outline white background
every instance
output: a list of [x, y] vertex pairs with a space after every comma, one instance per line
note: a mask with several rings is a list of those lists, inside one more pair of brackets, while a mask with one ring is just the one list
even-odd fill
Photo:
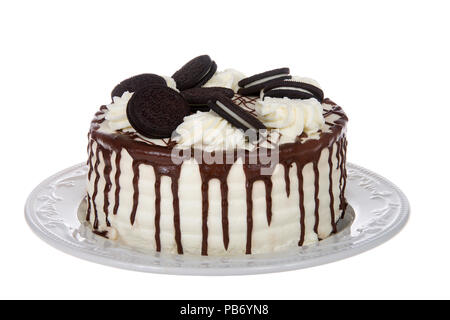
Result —
[[[450, 251], [449, 247], [450, 205], [449, 139], [450, 113], [449, 93], [450, 83], [449, 6], [447, 1], [213, 1], [5, 1], [0, 4], [0, 123], [1, 127], [0, 188], [0, 298], [220, 298], [224, 299], [387, 298], [450, 298]], [[233, 67], [249, 75], [276, 67], [289, 66], [293, 73], [314, 78], [320, 82], [327, 95], [344, 107], [350, 118], [348, 160], [372, 170], [390, 179], [404, 191], [411, 203], [412, 215], [406, 228], [388, 243], [353, 258], [305, 270], [257, 276], [215, 278], [153, 275], [115, 269], [77, 259], [54, 249], [37, 238], [26, 225], [23, 215], [24, 202], [33, 188], [51, 174], [85, 160], [87, 130], [92, 116], [100, 105], [108, 102], [111, 89], [121, 80], [134, 74], [149, 72], [170, 75], [190, 58], [205, 53], [211, 55], [221, 69]]]

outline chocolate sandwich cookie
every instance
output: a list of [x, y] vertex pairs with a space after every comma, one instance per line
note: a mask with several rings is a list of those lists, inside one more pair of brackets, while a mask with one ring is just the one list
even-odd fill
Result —
[[136, 90], [127, 105], [127, 116], [130, 123], [137, 132], [149, 138], [166, 138], [171, 137], [173, 131], [183, 122], [183, 118], [190, 114], [190, 109], [184, 98], [176, 91], [166, 86], [150, 86]]
[[207, 55], [203, 55], [193, 59], [184, 65], [183, 67], [173, 74], [172, 78], [176, 81], [177, 87], [180, 91], [195, 87], [200, 87], [210, 80], [217, 70], [217, 66], [215, 62]]
[[259, 95], [260, 91], [265, 87], [271, 83], [277, 81], [291, 79], [290, 71], [289, 68], [280, 68], [255, 75], [241, 80], [238, 84], [240, 88], [238, 91], [239, 94], [244, 95]]
[[111, 97], [118, 96], [116, 97], [121, 97], [124, 92], [126, 91], [130, 92], [134, 92], [139, 89], [143, 88], [147, 86], [156, 85], [166, 86], [167, 84], [164, 78], [158, 75], [154, 74], [150, 74], [146, 73], [147, 74], [142, 74], [134, 76], [125, 80], [121, 82], [113, 89], [111, 93]]
[[186, 100], [191, 107], [195, 110], [199, 110], [204, 111], [209, 110], [207, 103], [211, 100], [217, 99], [222, 96], [229, 98], [232, 98], [234, 95], [234, 91], [230, 89], [221, 87], [208, 87], [206, 88], [200, 87], [196, 88], [192, 88], [181, 92], [181, 94]]
[[286, 97], [292, 99], [306, 99], [315, 98], [319, 101], [322, 102], [324, 98], [324, 94], [321, 89], [311, 84], [303, 82], [287, 81], [279, 81], [271, 83], [264, 88], [264, 97], [268, 97], [281, 98]]
[[255, 130], [258, 134], [258, 130], [262, 130], [266, 129], [265, 125], [252, 115], [240, 107], [234, 104], [231, 99], [225, 97], [221, 97], [214, 100], [208, 101], [208, 106], [215, 112], [223, 118], [232, 124], [236, 127], [245, 130], [243, 131], [251, 130]]

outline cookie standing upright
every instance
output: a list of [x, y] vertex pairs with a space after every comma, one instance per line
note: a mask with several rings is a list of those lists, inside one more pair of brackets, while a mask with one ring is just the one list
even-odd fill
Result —
[[207, 81], [211, 79], [217, 70], [217, 66], [215, 62], [207, 55], [203, 55], [195, 58], [191, 60], [187, 63], [180, 69], [171, 76], [175, 81], [177, 85], [177, 88], [181, 91], [195, 87], [200, 87], [206, 83]]
[[134, 92], [139, 89], [143, 88], [147, 86], [155, 85], [166, 86], [167, 84], [165, 79], [161, 76], [154, 74], [146, 73], [144, 74], [136, 75], [121, 82], [112, 90], [111, 94], [111, 98], [116, 97], [121, 97], [125, 91]]

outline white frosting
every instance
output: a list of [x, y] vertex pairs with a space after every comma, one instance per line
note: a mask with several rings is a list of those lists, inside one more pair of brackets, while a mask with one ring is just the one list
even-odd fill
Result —
[[316, 132], [322, 128], [324, 124], [323, 108], [319, 101], [313, 98], [305, 100], [284, 98], [273, 98], [267, 97], [263, 100], [256, 101], [255, 108], [260, 120], [269, 128], [276, 129], [286, 138], [293, 140], [303, 132], [309, 135]]
[[[272, 193], [272, 223], [268, 225], [266, 213], [266, 194], [263, 181], [255, 182], [252, 193], [253, 209], [252, 253], [267, 253], [280, 251], [290, 248], [298, 248], [298, 242], [301, 236], [300, 229], [301, 214], [299, 208], [299, 192], [294, 192], [298, 187], [297, 169], [295, 163], [289, 170], [290, 196], [286, 192], [284, 166], [278, 163], [271, 178], [273, 186]], [[122, 149], [119, 165], [121, 174], [119, 204], [117, 215], [109, 214], [108, 218], [111, 228], [106, 225], [106, 217], [103, 210], [98, 210], [99, 231], [114, 229], [118, 242], [150, 252], [156, 250], [155, 239], [155, 171], [152, 166], [143, 164], [139, 165], [139, 203], [136, 213], [136, 221], [134, 225], [130, 225], [130, 213], [133, 209], [134, 175], [131, 158], [126, 149]], [[209, 182], [208, 203], [208, 256], [227, 256], [244, 255], [246, 251], [247, 232], [246, 191], [247, 186], [241, 158], [232, 165], [227, 178], [228, 190], [229, 244], [227, 251], [224, 246], [222, 227], [222, 199], [219, 179], [213, 179]], [[198, 165], [193, 158], [184, 162], [181, 168], [178, 190], [180, 214], [180, 224], [184, 254], [191, 255], [200, 255], [202, 246], [202, 181]], [[314, 192], [315, 177], [312, 163], [306, 164], [302, 171], [302, 180], [304, 187], [305, 211], [304, 220], [305, 224], [304, 245], [312, 244], [330, 235], [332, 231], [329, 203], [330, 199], [328, 148], [323, 148], [318, 164], [319, 176], [319, 216], [318, 235], [314, 232], [315, 225]], [[173, 196], [171, 187], [172, 181], [168, 176], [162, 176], [160, 188], [161, 192], [160, 220], [161, 252], [177, 254], [174, 223]], [[337, 157], [339, 150], [335, 142], [332, 148], [332, 169], [334, 208], [336, 214], [340, 212], [339, 206], [340, 202], [339, 178], [341, 173]], [[100, 177], [97, 190], [103, 190], [106, 183], [104, 175], [104, 159], [100, 156], [98, 170]], [[97, 171], [93, 171], [87, 186], [92, 199]], [[108, 193], [110, 214], [115, 204], [114, 191]], [[95, 200], [97, 208], [102, 209], [104, 205], [104, 196], [97, 196]], [[113, 151], [113, 156], [111, 178], [117, 171], [115, 159], [117, 154]], [[94, 142], [92, 163], [96, 163], [95, 151], [98, 145]], [[90, 215], [90, 221], [94, 224], [94, 214]], [[340, 215], [335, 214], [336, 222]]]
[[205, 87], [222, 87], [229, 88], [236, 92], [239, 90], [238, 82], [246, 77], [244, 74], [234, 69], [227, 69], [221, 72], [217, 72], [204, 86]]
[[126, 130], [132, 129], [131, 125], [128, 120], [126, 112], [127, 104], [133, 94], [127, 91], [120, 97], [113, 97], [113, 103], [107, 105], [108, 110], [105, 114], [105, 117], [111, 130], [123, 130], [128, 131]]
[[178, 126], [176, 130], [173, 138], [177, 143], [179, 147], [183, 148], [198, 147], [208, 151], [217, 150], [228, 150], [236, 148], [244, 148], [246, 143], [244, 132], [230, 124], [229, 122], [212, 111], [206, 112], [201, 112], [199, 111], [192, 115], [185, 117], [183, 123]]
[[165, 80], [167, 84], [168, 87], [173, 89], [178, 92], [180, 91], [177, 88], [175, 80], [171, 77], [166, 76], [162, 76]]

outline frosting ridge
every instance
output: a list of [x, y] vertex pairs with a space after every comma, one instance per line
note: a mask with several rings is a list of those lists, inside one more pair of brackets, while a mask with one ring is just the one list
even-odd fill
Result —
[[322, 128], [324, 124], [323, 108], [320, 102], [314, 98], [305, 100], [284, 98], [276, 98], [266, 97], [266, 98], [258, 100], [255, 105], [255, 110], [260, 120], [269, 128], [279, 130], [283, 136], [294, 139], [303, 133], [303, 132], [309, 135], [316, 132]]
[[203, 87], [223, 87], [231, 89], [235, 92], [237, 92], [239, 88], [238, 82], [247, 77], [242, 73], [234, 69], [227, 69], [216, 73]]
[[126, 130], [132, 128], [130, 123], [128, 119], [126, 111], [128, 102], [133, 94], [125, 90], [121, 97], [113, 97], [113, 102], [107, 106], [107, 110], [105, 114], [105, 117], [111, 130]]
[[185, 117], [183, 123], [178, 126], [172, 139], [177, 142], [178, 147], [182, 148], [197, 147], [210, 151], [219, 150], [227, 150], [237, 148], [244, 148], [246, 144], [244, 132], [234, 126], [214, 112], [213, 111], [205, 112], [198, 111], [197, 113]]

